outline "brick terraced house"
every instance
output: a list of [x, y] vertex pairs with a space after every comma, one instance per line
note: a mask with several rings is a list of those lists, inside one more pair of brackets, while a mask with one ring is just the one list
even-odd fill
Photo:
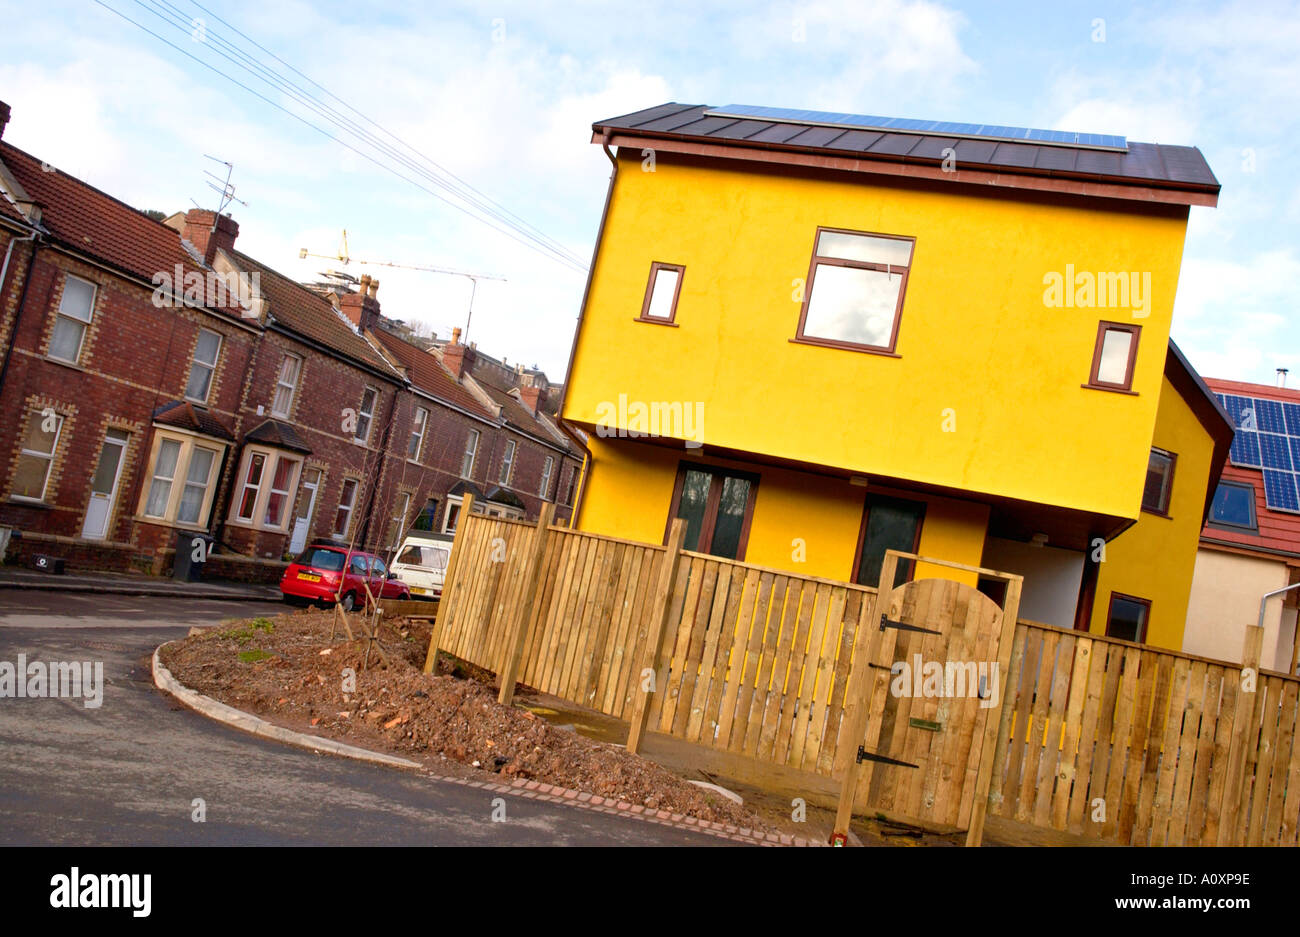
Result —
[[25, 562], [37, 553], [65, 558], [69, 566], [159, 572], [168, 568], [178, 532], [210, 536], [209, 575], [276, 580], [283, 561], [313, 539], [331, 538], [383, 550], [407, 527], [452, 531], [463, 493], [473, 492], [482, 511], [535, 518], [543, 500], [559, 500], [557, 516], [564, 523], [582, 461], [582, 449], [538, 408], [544, 388], [482, 386], [462, 366], [475, 352], [457, 342], [427, 351], [389, 334], [379, 310], [378, 281], [363, 276], [357, 290], [327, 294], [305, 287], [235, 248], [239, 227], [231, 217], [196, 208], [159, 222], [2, 140], [10, 109], [0, 103], [0, 547], [7, 558]]

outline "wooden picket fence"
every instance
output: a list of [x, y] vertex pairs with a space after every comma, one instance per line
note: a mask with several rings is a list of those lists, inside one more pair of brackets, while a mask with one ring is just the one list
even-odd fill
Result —
[[[875, 590], [680, 550], [680, 540], [661, 546], [463, 512], [430, 645], [513, 679], [503, 680], [502, 699], [508, 701], [516, 678], [528, 686], [633, 724], [628, 746], [635, 751], [642, 727], [754, 763], [759, 783], [765, 770], [805, 772], [824, 781], [841, 776], [861, 740], [847, 738], [842, 719], [855, 636], [872, 610]], [[1015, 631], [993, 766], [989, 815], [1124, 844], [1295, 844], [1300, 801], [1300, 744], [1296, 744], [1298, 679], [1279, 674], [1258, 674], [1252, 692], [1244, 689], [1243, 668], [1257, 667], [1261, 636], [1252, 628], [1241, 667], [1021, 620]]]
[[1129, 845], [1296, 845], [1300, 800], [1300, 745], [1296, 745], [1298, 679], [1281, 674], [1258, 672], [1261, 631], [1249, 628], [1241, 666], [1022, 621], [1016, 631], [994, 765], [990, 815]]

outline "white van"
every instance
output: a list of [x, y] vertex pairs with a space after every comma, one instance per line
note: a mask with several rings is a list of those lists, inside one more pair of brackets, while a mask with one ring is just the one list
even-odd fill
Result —
[[421, 532], [411, 532], [406, 536], [391, 566], [391, 571], [409, 587], [413, 598], [434, 599], [440, 597], [452, 543], [452, 536]]

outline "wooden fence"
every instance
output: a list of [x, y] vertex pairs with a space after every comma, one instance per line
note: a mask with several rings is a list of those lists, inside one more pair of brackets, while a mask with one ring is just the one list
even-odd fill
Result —
[[[840, 778], [861, 740], [841, 737], [854, 636], [871, 614], [875, 589], [780, 571], [677, 549], [462, 512], [431, 645], [553, 695], [632, 723], [634, 751], [638, 719], [655, 731], [773, 768]], [[1243, 673], [1258, 662], [1259, 634], [1251, 628], [1244, 665], [1238, 666], [1022, 621], [1016, 628], [993, 764], [989, 815], [1126, 844], [1295, 843], [1300, 800], [1300, 745], [1295, 743], [1299, 680], [1279, 674], [1259, 674], [1249, 689]], [[869, 804], [882, 796], [873, 784]], [[508, 700], [514, 680], [501, 690]]]

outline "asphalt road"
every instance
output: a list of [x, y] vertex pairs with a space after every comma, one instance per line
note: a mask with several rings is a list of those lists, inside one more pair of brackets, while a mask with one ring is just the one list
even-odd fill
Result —
[[[15, 663], [20, 652], [30, 661], [103, 661], [103, 705], [88, 709], [80, 699], [0, 698], [0, 844], [83, 845], [721, 845], [726, 841], [709, 836], [561, 805], [507, 796], [505, 821], [492, 821], [494, 794], [405, 772], [287, 747], [242, 733], [188, 711], [153, 686], [148, 662], [156, 645], [184, 635], [190, 626], [283, 610], [279, 604], [0, 589], [0, 660]], [[205, 801], [206, 821], [192, 820], [196, 797]]]

